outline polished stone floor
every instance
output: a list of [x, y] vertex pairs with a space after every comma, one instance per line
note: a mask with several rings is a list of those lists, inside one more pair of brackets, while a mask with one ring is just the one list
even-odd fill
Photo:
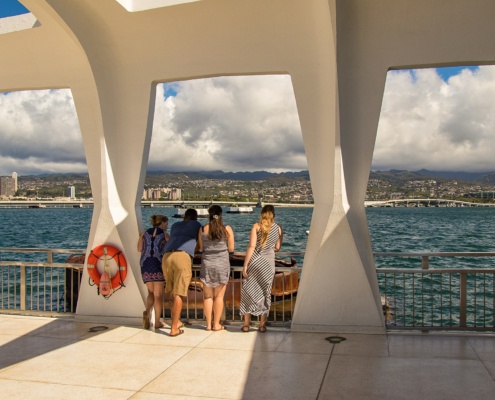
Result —
[[[490, 334], [465, 335], [404, 333], [387, 335], [294, 333], [282, 328], [270, 328], [263, 334], [254, 329], [248, 333], [241, 333], [239, 326], [228, 326], [226, 331], [208, 332], [201, 325], [191, 325], [185, 328], [185, 334], [169, 338], [169, 329], [144, 330], [139, 327], [77, 322], [70, 318], [51, 318], [0, 314], [0, 399], [7, 399], [179, 399], [412, 399], [430, 400], [453, 399], [493, 400], [495, 396], [495, 336]], [[331, 336], [341, 336], [347, 340], [335, 344], [325, 339]]]

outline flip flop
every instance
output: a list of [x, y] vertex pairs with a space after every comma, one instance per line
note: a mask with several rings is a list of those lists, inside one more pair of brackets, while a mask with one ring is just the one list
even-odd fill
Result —
[[159, 324], [161, 325], [154, 325], [154, 329], [166, 328], [165, 327], [166, 325], [162, 323]]
[[184, 330], [180, 329], [179, 328], [179, 333], [172, 335], [173, 334], [169, 334], [170, 337], [176, 337], [184, 333]]
[[259, 332], [264, 333], [266, 332], [266, 328], [263, 324], [263, 326], [259, 326]]
[[250, 328], [249, 326], [245, 325], [243, 326], [242, 326], [241, 330], [246, 333], [249, 332]]
[[226, 330], [225, 326], [221, 325], [219, 326], [221, 326], [220, 329], [212, 329], [213, 331], [217, 331]]

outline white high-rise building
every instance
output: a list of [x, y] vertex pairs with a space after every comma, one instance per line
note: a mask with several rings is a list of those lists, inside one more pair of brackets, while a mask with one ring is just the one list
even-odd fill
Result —
[[69, 198], [73, 198], [77, 197], [75, 195], [75, 186], [69, 186], [68, 189], [68, 196]]
[[17, 173], [15, 172], [12, 173], [12, 178], [14, 181], [14, 192], [17, 192], [18, 188], [18, 184]]

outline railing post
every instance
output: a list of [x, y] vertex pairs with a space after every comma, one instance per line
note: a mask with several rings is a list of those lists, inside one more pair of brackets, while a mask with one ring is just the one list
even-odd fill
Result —
[[460, 327], [466, 327], [467, 325], [467, 273], [461, 272], [460, 275]]
[[23, 264], [21, 264], [20, 269], [20, 308], [21, 312], [26, 310], [26, 305], [27, 301], [26, 297], [27, 293], [26, 286], [26, 266]]
[[53, 253], [52, 251], [48, 251], [47, 254], [47, 263], [53, 263]]
[[422, 256], [422, 269], [427, 270], [429, 269], [429, 256]]

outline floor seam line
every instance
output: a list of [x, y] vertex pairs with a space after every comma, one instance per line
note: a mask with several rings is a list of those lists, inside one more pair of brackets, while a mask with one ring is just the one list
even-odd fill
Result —
[[320, 396], [322, 389], [324, 381], [325, 381], [329, 366], [333, 353], [333, 352], [335, 348], [335, 344], [332, 344], [332, 349], [330, 354], [328, 360], [319, 388], [317, 395], [315, 400], [318, 400]]

